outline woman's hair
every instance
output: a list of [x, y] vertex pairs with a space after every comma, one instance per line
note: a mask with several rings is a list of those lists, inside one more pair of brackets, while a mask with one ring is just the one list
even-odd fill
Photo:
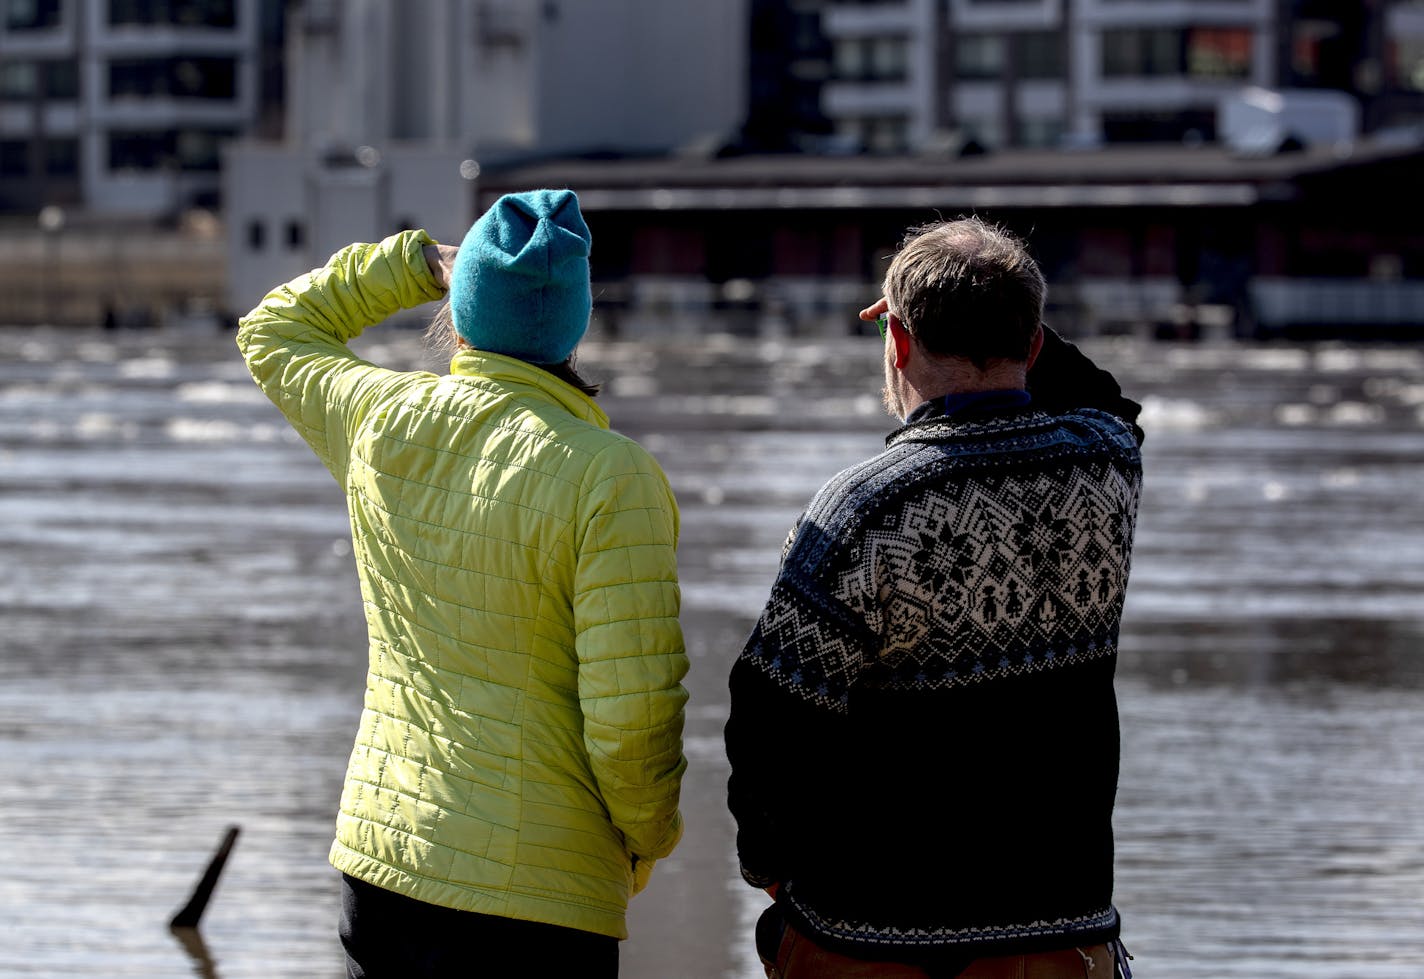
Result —
[[[436, 310], [425, 333], [427, 348], [439, 359], [448, 360], [460, 350], [470, 348], [469, 344], [461, 338], [454, 328], [450, 302], [447, 297]], [[534, 365], [573, 387], [590, 397], [597, 397], [603, 388], [601, 383], [588, 381], [580, 375], [576, 368], [576, 353], [571, 353], [568, 359], [558, 364], [538, 364]]]

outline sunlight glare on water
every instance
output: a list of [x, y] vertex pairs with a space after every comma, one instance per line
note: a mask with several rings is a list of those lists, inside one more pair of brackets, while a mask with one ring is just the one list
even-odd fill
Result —
[[[361, 610], [339, 488], [247, 380], [230, 338], [194, 333], [0, 330], [0, 539], [10, 573], [0, 578], [0, 808], [0, 905], [9, 917], [0, 962], [4, 976], [341, 976], [336, 877], [324, 861], [365, 675]], [[1107, 339], [1087, 346], [1144, 405], [1147, 476], [1120, 660], [1123, 755], [1118, 810], [1117, 898], [1138, 975], [1184, 979], [1405, 979], [1424, 975], [1424, 514], [1424, 353], [1411, 347], [1172, 345]], [[675, 348], [648, 344], [586, 343], [580, 367], [608, 384], [604, 402], [615, 426], [646, 443], [666, 468], [682, 506], [683, 619], [690, 659], [684, 842], [633, 906], [621, 973], [631, 979], [746, 979], [760, 975], [749, 933], [765, 899], [737, 878], [721, 745], [728, 669], [765, 598], [786, 533], [806, 499], [829, 475], [878, 451], [893, 424], [879, 410], [880, 350], [868, 337], [804, 341], [714, 337]], [[165, 928], [230, 823], [243, 832], [204, 924], [205, 968]], [[388, 329], [360, 348], [389, 366], [425, 366], [418, 334]]]

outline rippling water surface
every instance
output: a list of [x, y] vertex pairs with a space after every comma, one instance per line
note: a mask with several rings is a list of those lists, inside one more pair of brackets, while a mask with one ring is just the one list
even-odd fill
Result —
[[[341, 976], [335, 880], [324, 859], [365, 673], [360, 608], [339, 489], [247, 379], [229, 338], [192, 333], [0, 332], [0, 854], [0, 909], [6, 920], [0, 974], [20, 976]], [[1424, 975], [1424, 448], [1424, 354], [1414, 347], [1170, 346], [1117, 340], [1089, 347], [1145, 405], [1147, 482], [1124, 632], [1119, 687], [1124, 743], [1118, 810], [1117, 898], [1139, 977], [1416, 977]], [[690, 345], [587, 344], [582, 366], [608, 383], [604, 401], [616, 426], [651, 446], [669, 473], [682, 505], [685, 626], [691, 659], [685, 842], [634, 905], [622, 973], [632, 979], [758, 977], [748, 931], [763, 902], [736, 878], [719, 730], [726, 713], [725, 675], [769, 587], [780, 545], [800, 506], [830, 474], [878, 450], [888, 425], [878, 406], [879, 349], [872, 339], [808, 342], [711, 339]], [[244, 830], [203, 926], [206, 950], [185, 950], [165, 928], [229, 823]], [[362, 340], [363, 354], [394, 367], [425, 363], [415, 334], [388, 329]]]

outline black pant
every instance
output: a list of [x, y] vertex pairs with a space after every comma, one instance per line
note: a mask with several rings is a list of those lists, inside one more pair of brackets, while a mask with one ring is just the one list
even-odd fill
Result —
[[445, 979], [449, 977], [528, 977], [532, 979], [616, 979], [618, 971], [618, 942], [614, 938], [571, 928], [451, 909], [421, 902], [343, 874], [340, 932], [350, 979]]

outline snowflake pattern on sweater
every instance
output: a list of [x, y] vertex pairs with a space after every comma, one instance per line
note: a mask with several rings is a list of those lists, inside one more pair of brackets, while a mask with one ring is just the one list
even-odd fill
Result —
[[1064, 418], [1039, 413], [965, 422], [945, 419], [908, 427], [891, 436], [886, 453], [833, 479], [814, 500], [793, 531], [773, 594], [744, 655], [778, 681], [825, 707], [844, 711], [850, 689], [858, 684], [887, 689], [932, 689], [1062, 666], [1115, 653], [1140, 491], [1140, 461], [1136, 444], [1125, 424], [1104, 413], [1085, 410]]

